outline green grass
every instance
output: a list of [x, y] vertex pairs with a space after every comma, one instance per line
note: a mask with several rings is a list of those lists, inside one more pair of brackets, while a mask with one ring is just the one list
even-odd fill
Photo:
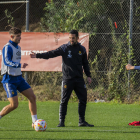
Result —
[[[138, 104], [133, 104], [129, 105], [125, 104], [101, 103], [93, 103], [91, 102], [87, 104], [86, 117], [86, 121], [95, 125], [96, 126], [92, 128], [88, 127], [78, 127], [78, 103], [74, 102], [69, 102], [67, 114], [66, 121], [65, 123], [66, 127], [62, 128], [55, 127], [59, 124], [59, 102], [50, 102], [52, 101], [44, 102], [37, 102], [38, 112], [38, 119], [42, 119], [46, 120], [48, 127], [45, 132], [37, 132], [31, 128], [31, 116], [28, 107], [28, 102], [21, 101], [18, 108], [0, 120], [0, 140], [37, 140], [89, 140], [136, 140], [140, 139], [140, 126], [128, 126], [128, 123], [135, 121], [140, 121], [140, 108]], [[7, 102], [0, 102], [0, 110], [9, 103]]]

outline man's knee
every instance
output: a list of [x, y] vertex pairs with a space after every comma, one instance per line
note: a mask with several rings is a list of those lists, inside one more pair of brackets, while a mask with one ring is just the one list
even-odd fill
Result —
[[11, 107], [13, 110], [17, 108], [18, 106], [18, 102], [14, 102], [16, 103], [10, 103]]
[[86, 104], [87, 102], [87, 98], [83, 98], [85, 99], [79, 99], [79, 103], [82, 104]]
[[60, 105], [67, 105], [69, 100], [70, 99], [61, 99], [61, 101]]
[[29, 98], [30, 103], [31, 102], [35, 102], [36, 101], [36, 97], [35, 94], [31, 94]]

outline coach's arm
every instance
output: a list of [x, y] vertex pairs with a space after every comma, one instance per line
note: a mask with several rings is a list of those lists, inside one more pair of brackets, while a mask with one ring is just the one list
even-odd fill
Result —
[[59, 48], [58, 48], [55, 50], [49, 51], [45, 53], [39, 53], [35, 54], [34, 52], [31, 52], [30, 57], [33, 58], [39, 58], [46, 59], [53, 58], [58, 56], [62, 56], [62, 55], [64, 52], [60, 46]]

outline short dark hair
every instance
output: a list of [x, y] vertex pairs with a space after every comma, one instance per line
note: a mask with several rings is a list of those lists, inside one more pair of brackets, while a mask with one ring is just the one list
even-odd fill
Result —
[[71, 34], [75, 34], [77, 38], [79, 35], [77, 30], [72, 30], [68, 33]]
[[21, 30], [19, 28], [13, 27], [9, 30], [9, 34], [17, 34], [21, 33]]

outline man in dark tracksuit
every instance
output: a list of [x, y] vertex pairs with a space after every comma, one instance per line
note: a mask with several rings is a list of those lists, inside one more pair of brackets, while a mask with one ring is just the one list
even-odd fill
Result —
[[79, 105], [78, 109], [79, 117], [79, 126], [87, 126], [92, 127], [95, 125], [88, 124], [85, 120], [85, 114], [87, 99], [87, 92], [85, 83], [83, 77], [83, 68], [87, 78], [87, 79], [90, 85], [91, 81], [91, 75], [89, 69], [86, 50], [80, 43], [78, 43], [79, 36], [78, 35], [78, 31], [76, 30], [71, 30], [69, 34], [69, 36], [70, 42], [69, 42], [66, 44], [64, 44], [55, 50], [54, 50], [44, 53], [39, 54], [41, 53], [36, 54], [32, 52], [31, 55], [30, 53], [31, 58], [41, 58], [46, 59], [53, 58], [58, 56], [62, 56], [62, 71], [63, 73], [62, 90], [61, 100], [59, 114], [59, 118], [60, 124], [59, 122], [58, 127], [63, 127], [65, 126], [64, 123], [67, 110], [67, 106], [72, 90], [74, 90], [79, 100]]

